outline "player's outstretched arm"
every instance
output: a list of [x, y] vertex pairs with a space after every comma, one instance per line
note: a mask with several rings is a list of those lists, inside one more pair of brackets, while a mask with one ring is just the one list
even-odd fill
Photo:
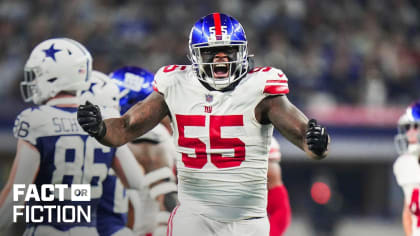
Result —
[[100, 111], [99, 107], [88, 102], [84, 105], [80, 105], [77, 113], [78, 121], [82, 128], [101, 143], [105, 145], [115, 147], [120, 146], [144, 134], [158, 124], [169, 112], [169, 110], [164, 100], [164, 96], [157, 92], [154, 92], [143, 101], [135, 105], [120, 118], [114, 118], [103, 120]]
[[284, 137], [303, 150], [313, 159], [319, 160], [325, 158], [328, 152], [328, 147], [330, 140], [325, 128], [317, 123], [314, 119], [310, 120], [288, 100], [286, 96], [270, 96], [262, 100], [257, 106], [255, 110], [256, 117], [259, 122], [263, 124], [272, 123], [275, 127]]
[[34, 182], [39, 170], [40, 160], [40, 154], [36, 147], [26, 141], [22, 139], [18, 139], [16, 154], [14, 162], [7, 182], [5, 186], [2, 190], [0, 194], [0, 231], [6, 228], [12, 223], [13, 215], [12, 217], [13, 207], [14, 204], [19, 205], [23, 204], [23, 197], [20, 197], [20, 201], [18, 203], [14, 202], [13, 197], [13, 191], [12, 189], [14, 184], [24, 184], [26, 187]]

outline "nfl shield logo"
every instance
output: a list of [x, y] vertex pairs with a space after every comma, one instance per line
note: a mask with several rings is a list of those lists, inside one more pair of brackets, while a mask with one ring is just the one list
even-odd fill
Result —
[[208, 95], [210, 94], [206, 95], [205, 94], [206, 102], [210, 102], [209, 103], [213, 101], [213, 95]]

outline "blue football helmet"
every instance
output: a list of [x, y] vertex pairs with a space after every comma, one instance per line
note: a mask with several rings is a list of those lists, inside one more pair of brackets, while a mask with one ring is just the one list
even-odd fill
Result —
[[[398, 153], [401, 154], [406, 153], [410, 145], [410, 149], [420, 151], [420, 100], [411, 105], [407, 108], [405, 113], [401, 116], [398, 122], [398, 133], [395, 137], [395, 143]], [[407, 132], [411, 129], [417, 130], [417, 141], [418, 142], [414, 143], [408, 139]]]
[[119, 87], [120, 93], [119, 97], [120, 113], [122, 115], [129, 110], [132, 106], [138, 102], [143, 100], [149, 95], [153, 92], [153, 85], [154, 75], [150, 72], [144, 69], [137, 67], [131, 66], [127, 66], [116, 70], [109, 75], [112, 81]]
[[[246, 35], [242, 26], [236, 19], [228, 15], [220, 13], [212, 13], [198, 20], [193, 27], [190, 33], [189, 42], [189, 56], [193, 67], [197, 73], [199, 79], [215, 89], [220, 90], [227, 87], [244, 76], [247, 72], [248, 68], [248, 55]], [[215, 55], [220, 52], [227, 54], [228, 62], [214, 62]]]

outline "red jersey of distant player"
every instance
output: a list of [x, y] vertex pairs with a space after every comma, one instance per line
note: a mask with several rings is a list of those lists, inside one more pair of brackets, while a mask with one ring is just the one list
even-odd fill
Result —
[[283, 183], [282, 178], [280, 164], [281, 157], [280, 146], [276, 139], [273, 136], [269, 154], [268, 181], [268, 201], [267, 210], [269, 218], [270, 224], [270, 236], [278, 236], [283, 235], [286, 230], [291, 222], [291, 211], [288, 193], [286, 188]]

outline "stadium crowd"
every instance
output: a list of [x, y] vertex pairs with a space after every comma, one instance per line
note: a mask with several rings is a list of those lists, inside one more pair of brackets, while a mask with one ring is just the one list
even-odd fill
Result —
[[22, 76], [23, 63], [31, 48], [41, 41], [51, 37], [62, 36], [72, 38], [81, 42], [91, 51], [94, 59], [94, 68], [107, 73], [120, 66], [129, 64], [141, 66], [155, 72], [161, 65], [188, 63], [186, 43], [190, 29], [195, 19], [214, 11], [226, 12], [234, 16], [246, 27], [250, 53], [255, 55], [255, 65], [271, 65], [283, 69], [288, 76], [292, 92], [290, 96], [294, 103], [301, 106], [315, 101], [327, 101], [334, 104], [363, 105], [381, 106], [390, 104], [405, 105], [418, 96], [417, 89], [420, 85], [420, 2], [415, 0], [347, 0], [339, 1], [289, 0], [279, 1], [229, 0], [207, 1], [179, 0], [175, 1], [163, 0], [146, 0], [142, 1], [126, 0], [83, 0], [65, 1], [43, 0], [5, 0], [0, 2], [0, 66], [2, 85], [0, 89], [0, 98], [12, 104], [20, 102], [18, 89]]

